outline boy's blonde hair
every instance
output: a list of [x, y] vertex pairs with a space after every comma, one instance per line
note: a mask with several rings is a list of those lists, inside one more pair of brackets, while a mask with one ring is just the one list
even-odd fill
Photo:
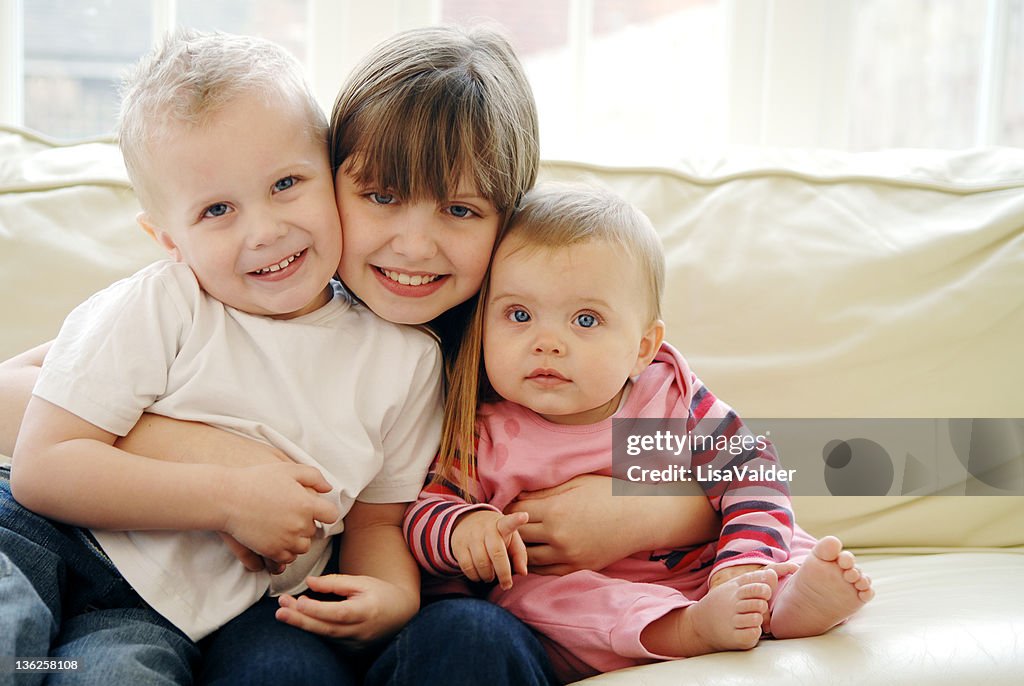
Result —
[[[642, 211], [611, 191], [597, 185], [554, 183], [549, 182], [538, 186], [526, 195], [521, 207], [512, 217], [498, 243], [513, 245], [513, 252], [559, 249], [594, 241], [608, 242], [621, 250], [622, 258], [631, 260], [644, 281], [647, 306], [647, 319], [652, 323], [660, 318], [665, 278], [665, 261], [662, 243], [654, 226]], [[476, 410], [479, 402], [489, 400], [493, 393], [487, 380], [482, 357], [484, 318], [490, 282], [489, 270], [477, 299], [471, 322], [454, 363], [448, 401], [446, 405], [441, 447], [435, 477], [469, 496], [468, 482], [475, 472]], [[453, 482], [461, 477], [461, 485]]]
[[539, 164], [539, 126], [532, 92], [519, 61], [506, 39], [491, 29], [441, 26], [405, 31], [378, 45], [354, 70], [335, 102], [331, 119], [330, 147], [332, 168], [337, 172], [345, 163], [358, 182], [392, 192], [403, 198], [432, 198], [445, 201], [455, 194], [459, 180], [465, 174], [476, 184], [476, 190], [506, 216], [535, 181]]
[[256, 37], [178, 29], [164, 38], [160, 45], [134, 65], [123, 79], [118, 127], [118, 139], [128, 174], [144, 208], [148, 208], [151, 202], [145, 171], [150, 145], [164, 136], [171, 135], [171, 125], [202, 126], [227, 105], [243, 95], [260, 95], [269, 103], [292, 102], [305, 110], [309, 118], [310, 135], [326, 142], [326, 119], [304, 78], [302, 67], [290, 53], [272, 42]]

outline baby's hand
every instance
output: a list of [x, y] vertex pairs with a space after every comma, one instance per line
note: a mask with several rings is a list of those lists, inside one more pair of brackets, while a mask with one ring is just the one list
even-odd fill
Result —
[[332, 523], [338, 519], [338, 509], [319, 495], [330, 491], [331, 487], [318, 470], [310, 466], [291, 463], [276, 463], [228, 470], [224, 501], [225, 519], [221, 530], [231, 536], [244, 547], [278, 564], [288, 564], [310, 549], [312, 537], [317, 529], [316, 522]]
[[458, 519], [452, 534], [453, 553], [466, 577], [472, 581], [492, 581], [497, 577], [500, 587], [506, 591], [512, 587], [512, 573], [527, 574], [527, 550], [517, 529], [529, 520], [527, 513], [515, 513], [506, 515], [490, 510], [476, 510], [463, 515]]
[[353, 648], [358, 648], [395, 634], [409, 621], [419, 608], [419, 597], [392, 583], [370, 576], [334, 574], [307, 578], [307, 583], [314, 592], [339, 595], [339, 600], [329, 601], [316, 600], [306, 596], [294, 597], [283, 594], [279, 599], [280, 608], [276, 614], [278, 620], [302, 629], [339, 640]]

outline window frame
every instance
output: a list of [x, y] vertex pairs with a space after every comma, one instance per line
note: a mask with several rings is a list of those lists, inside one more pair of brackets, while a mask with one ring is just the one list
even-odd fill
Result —
[[[731, 145], [847, 148], [849, 143], [850, 51], [850, 15], [855, 0], [721, 0], [727, 45], [727, 142]], [[310, 0], [306, 65], [318, 101], [329, 112], [339, 85], [364, 54], [376, 43], [398, 31], [438, 22], [441, 15], [441, 0]], [[973, 145], [996, 145], [1001, 123], [1006, 56], [1010, 30], [1007, 20], [1011, 0], [986, 0], [986, 15]], [[0, 0], [0, 122], [24, 125], [23, 0]], [[582, 78], [593, 13], [593, 0], [569, 0], [568, 21], [569, 49], [577, 76], [573, 94], [576, 118], [584, 117]], [[177, 0], [148, 0], [153, 8], [153, 35], [160, 36], [174, 25]]]

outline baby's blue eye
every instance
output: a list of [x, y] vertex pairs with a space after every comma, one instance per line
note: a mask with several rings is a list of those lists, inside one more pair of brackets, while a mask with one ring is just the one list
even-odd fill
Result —
[[525, 310], [519, 309], [515, 309], [510, 312], [509, 317], [512, 320], [518, 323], [524, 323], [530, 321], [530, 315]]
[[591, 314], [581, 314], [576, 317], [576, 322], [580, 327], [585, 328], [591, 328], [597, 325], [598, 322], [596, 317]]
[[220, 217], [227, 214], [230, 209], [226, 203], [217, 203], [208, 207], [203, 214], [204, 217]]
[[283, 191], [288, 189], [292, 187], [296, 182], [296, 178], [293, 176], [289, 176], [281, 179], [274, 183], [274, 191]]

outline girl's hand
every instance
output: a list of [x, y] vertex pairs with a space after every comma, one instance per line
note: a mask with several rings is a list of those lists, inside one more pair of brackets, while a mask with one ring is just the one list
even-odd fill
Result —
[[318, 577], [308, 577], [307, 583], [312, 591], [342, 596], [339, 600], [325, 601], [303, 596], [297, 598], [283, 594], [279, 599], [280, 607], [275, 614], [278, 620], [301, 629], [335, 639], [354, 648], [362, 647], [395, 634], [406, 624], [419, 609], [419, 597], [406, 589], [375, 577], [334, 574]]
[[497, 578], [502, 589], [507, 590], [513, 586], [512, 572], [527, 574], [527, 551], [518, 529], [528, 521], [528, 515], [520, 513], [506, 515], [490, 510], [476, 510], [463, 515], [458, 519], [452, 534], [452, 552], [468, 580], [490, 582]]
[[669, 549], [696, 545], [713, 540], [719, 535], [721, 522], [697, 484], [687, 484], [679, 495], [658, 497], [612, 495], [611, 476], [581, 475], [553, 488], [523, 493], [506, 509], [506, 513], [527, 513], [530, 521], [518, 530], [529, 548], [530, 572], [561, 575], [582, 569], [600, 570], [614, 562], [642, 551]]

